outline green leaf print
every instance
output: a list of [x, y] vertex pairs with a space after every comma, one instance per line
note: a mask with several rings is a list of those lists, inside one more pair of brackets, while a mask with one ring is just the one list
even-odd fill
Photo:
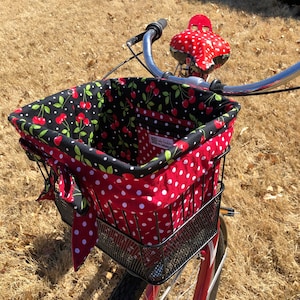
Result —
[[222, 96], [218, 94], [214, 94], [215, 98], [215, 100], [220, 101], [222, 100]]
[[166, 161], [170, 160], [172, 156], [172, 154], [170, 150], [166, 150], [165, 153]]
[[76, 145], [75, 144], [74, 150], [77, 155], [81, 156], [81, 152], [78, 146]]
[[33, 110], [37, 110], [41, 107], [40, 106], [39, 104], [36, 104], [32, 105], [32, 107]]

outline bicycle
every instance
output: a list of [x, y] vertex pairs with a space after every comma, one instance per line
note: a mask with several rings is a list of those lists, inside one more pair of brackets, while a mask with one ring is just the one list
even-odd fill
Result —
[[[180, 77], [161, 71], [154, 63], [151, 51], [152, 43], [160, 37], [167, 21], [162, 19], [147, 26], [146, 31], [129, 40], [129, 47], [142, 40], [146, 66], [153, 78], [128, 78], [106, 79], [71, 88], [18, 109], [9, 116], [9, 120], [17, 129], [21, 137], [20, 142], [29, 158], [37, 162], [45, 180], [45, 187], [39, 199], [49, 198], [54, 200], [63, 220], [72, 227], [72, 236], [74, 268], [78, 269], [91, 249], [95, 245], [110, 256], [127, 270], [124, 277], [109, 299], [157, 299], [164, 299], [190, 260], [195, 257], [199, 268], [193, 293], [195, 299], [215, 299], [221, 272], [226, 256], [227, 233], [223, 215], [234, 215], [234, 210], [220, 207], [221, 198], [224, 188], [223, 178], [225, 158], [230, 148], [233, 125], [240, 108], [240, 104], [224, 96], [258, 94], [272, 89], [300, 75], [300, 63], [268, 79], [254, 84], [232, 87], [215, 80], [210, 84], [201, 77]], [[171, 283], [164, 292], [159, 292], [159, 287], [170, 279]], [[188, 96], [191, 100], [186, 108], [181, 104]]]

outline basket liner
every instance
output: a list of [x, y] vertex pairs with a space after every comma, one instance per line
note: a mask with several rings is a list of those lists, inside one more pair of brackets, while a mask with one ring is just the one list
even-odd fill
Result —
[[[79, 267], [97, 241], [97, 217], [114, 226], [124, 233], [146, 245], [154, 245], [166, 239], [216, 193], [219, 166], [214, 163], [216, 157], [223, 153], [228, 146], [232, 135], [234, 121], [239, 109], [239, 104], [214, 93], [201, 91], [188, 86], [175, 84], [164, 80], [140, 78], [121, 78], [102, 81], [97, 81], [69, 89], [37, 101], [17, 110], [9, 116], [9, 120], [18, 130], [27, 148], [41, 157], [50, 165], [59, 178], [60, 197], [70, 203], [74, 202], [74, 190], [78, 187], [89, 203], [89, 213], [82, 215], [74, 213], [72, 246], [75, 270]], [[153, 212], [157, 212], [157, 225], [152, 222]], [[204, 174], [207, 182], [203, 183]]]

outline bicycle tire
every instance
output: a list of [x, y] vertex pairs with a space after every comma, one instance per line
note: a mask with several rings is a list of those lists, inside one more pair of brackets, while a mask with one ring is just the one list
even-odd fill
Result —
[[[113, 291], [109, 299], [110, 300], [138, 300], [142, 296], [147, 284], [144, 280], [134, 276], [126, 271], [118, 284]], [[226, 225], [222, 217], [220, 215], [220, 232], [218, 246], [216, 255], [215, 272], [218, 268], [223, 258], [227, 245], [227, 232]], [[220, 284], [221, 272], [220, 272], [213, 288], [210, 295], [209, 300], [215, 300], [217, 295], [219, 284]]]
[[147, 285], [147, 282], [139, 278], [134, 276], [128, 272], [126, 271], [125, 273], [118, 284], [113, 291], [108, 300], [135, 300], [140, 299]]

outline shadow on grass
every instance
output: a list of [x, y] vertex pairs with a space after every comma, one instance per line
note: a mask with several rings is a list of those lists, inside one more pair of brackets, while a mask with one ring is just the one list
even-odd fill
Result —
[[60, 279], [63, 275], [67, 273], [69, 269], [73, 266], [71, 248], [71, 235], [70, 228], [64, 225], [63, 230], [63, 235], [60, 233], [56, 233], [46, 234], [42, 236], [37, 237], [33, 242], [33, 247], [30, 251], [31, 258], [35, 261], [38, 267], [36, 273], [40, 278], [45, 278], [51, 282], [51, 284], [56, 284]]
[[[61, 279], [73, 266], [71, 247], [71, 227], [65, 224], [64, 223], [62, 231], [64, 232], [59, 231], [55, 233], [46, 234], [42, 236], [36, 237], [33, 241], [33, 246], [29, 253], [29, 259], [37, 266], [36, 275], [54, 285], [58, 284]], [[99, 263], [99, 267], [93, 277], [89, 282], [85, 282], [86, 285], [81, 294], [77, 299], [82, 300], [88, 299], [100, 289], [100, 283], [109, 280], [105, 286], [101, 285], [101, 294], [109, 295], [112, 291], [114, 285], [118, 279], [120, 271], [117, 271], [120, 266], [113, 266], [111, 260], [107, 255], [103, 253], [103, 260]], [[106, 278], [107, 273], [113, 274], [112, 278]], [[110, 273], [112, 266], [114, 270]], [[78, 279], [78, 284], [80, 284], [80, 279]]]
[[[273, 17], [296, 18], [300, 18], [300, 9], [299, 0], [259, 0], [261, 1], [253, 0], [194, 0], [188, 0], [188, 2], [193, 3], [199, 3], [197, 2], [205, 3], [220, 4], [225, 5], [235, 10], [242, 11], [258, 15], [265, 17]], [[204, 12], [198, 12], [201, 13], [206, 13]]]

